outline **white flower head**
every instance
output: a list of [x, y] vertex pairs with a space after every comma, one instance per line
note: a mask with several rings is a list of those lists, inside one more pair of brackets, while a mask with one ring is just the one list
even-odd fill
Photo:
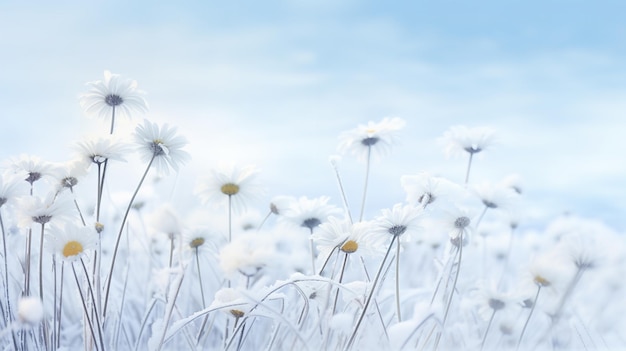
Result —
[[471, 128], [464, 126], [454, 126], [445, 132], [440, 141], [445, 144], [445, 152], [448, 157], [467, 153], [474, 154], [482, 151], [492, 145], [494, 141], [494, 130], [487, 127], [479, 127]]
[[114, 115], [130, 118], [136, 112], [145, 112], [149, 109], [144, 97], [145, 93], [137, 88], [137, 82], [133, 80], [127, 79], [117, 74], [113, 74], [108, 71], [104, 71], [104, 80], [99, 80], [87, 83], [89, 90], [80, 96], [80, 105], [87, 114], [103, 118], [110, 118]]
[[300, 197], [285, 213], [284, 218], [295, 225], [309, 229], [311, 234], [315, 228], [327, 220], [328, 217], [341, 213], [340, 209], [333, 205], [329, 205], [328, 202], [330, 198], [326, 196], [323, 196], [318, 198], [310, 199], [306, 197]]
[[283, 215], [293, 204], [297, 201], [295, 197], [289, 196], [280, 195], [273, 197], [270, 201], [270, 210], [272, 214], [279, 216]]
[[22, 197], [17, 199], [18, 219], [18, 226], [24, 228], [28, 228], [36, 224], [45, 224], [53, 220], [56, 221], [70, 217], [75, 210], [69, 197], [61, 195], [57, 196], [55, 192], [51, 192], [44, 198], [33, 196]]
[[55, 176], [57, 180], [57, 191], [61, 191], [65, 189], [70, 189], [70, 191], [73, 191], [74, 187], [78, 184], [79, 180], [87, 174], [89, 165], [86, 160], [82, 158], [71, 160], [60, 165], [57, 169]]
[[223, 238], [213, 233], [206, 227], [198, 226], [200, 227], [195, 227], [183, 233], [183, 241], [190, 249], [195, 250], [215, 249], [223, 243]]
[[42, 302], [38, 297], [29, 296], [25, 296], [18, 300], [18, 312], [17, 310], [18, 319], [21, 323], [29, 325], [35, 325], [39, 323], [43, 320], [44, 314], [44, 310]]
[[340, 135], [340, 139], [338, 149], [341, 153], [349, 153], [355, 155], [361, 160], [366, 160], [370, 152], [374, 159], [378, 159], [384, 156], [390, 152], [392, 146], [397, 143], [397, 132], [404, 127], [405, 121], [399, 118], [395, 117], [393, 118], [385, 118], [378, 123], [370, 121], [367, 125], [360, 125], [355, 129], [344, 132]]
[[170, 168], [177, 172], [179, 167], [190, 159], [190, 155], [182, 149], [188, 144], [187, 140], [183, 136], [177, 135], [177, 129], [167, 124], [160, 126], [145, 119], [143, 123], [137, 126], [135, 132], [135, 139], [138, 145], [138, 149], [143, 160], [147, 162], [152, 161], [152, 166], [154, 166], [158, 172], [165, 175], [169, 174]]
[[10, 160], [10, 168], [17, 172], [25, 172], [26, 176], [25, 180], [32, 185], [35, 182], [46, 176], [53, 176], [55, 172], [55, 164], [43, 160], [36, 156], [22, 154], [17, 158]]
[[232, 164], [228, 165], [223, 164], [217, 169], [212, 170], [208, 178], [201, 181], [196, 187], [196, 193], [204, 203], [209, 203], [218, 206], [223, 204], [230, 200], [232, 208], [235, 212], [243, 212], [246, 208], [246, 204], [259, 198], [266, 192], [257, 182], [257, 177], [260, 172], [255, 166], [240, 167]]
[[376, 224], [374, 230], [377, 233], [382, 236], [388, 236], [390, 235], [398, 237], [403, 236], [405, 241], [410, 239], [411, 234], [415, 233], [420, 228], [419, 224], [423, 213], [421, 208], [409, 205], [395, 204], [392, 209], [383, 209], [382, 214], [375, 219]]
[[130, 145], [123, 139], [116, 135], [106, 134], [102, 135], [97, 135], [85, 138], [83, 141], [77, 142], [75, 148], [77, 151], [79, 156], [90, 163], [97, 164], [102, 164], [107, 160], [126, 161], [125, 156], [130, 152]]
[[406, 193], [406, 201], [410, 204], [414, 206], [420, 205], [424, 207], [434, 203], [448, 202], [464, 192], [463, 188], [457, 184], [444, 178], [433, 176], [426, 172], [422, 172], [415, 175], [405, 175], [401, 177], [401, 183], [402, 187]]
[[373, 224], [369, 222], [360, 222], [352, 224], [346, 219], [341, 219], [331, 216], [327, 222], [321, 224], [318, 231], [313, 234], [312, 238], [316, 244], [322, 258], [326, 256], [334, 249], [337, 248], [344, 253], [351, 254], [356, 252], [370, 254], [381, 252], [383, 241], [381, 236], [376, 235], [372, 235], [372, 230]]
[[28, 194], [28, 189], [24, 180], [26, 176], [26, 172], [19, 172], [17, 173], [7, 173], [0, 175], [0, 208], [6, 204], [12, 203], [14, 200], [20, 196]]
[[265, 267], [270, 264], [275, 256], [275, 251], [274, 244], [263, 236], [259, 236], [254, 233], [239, 236], [230, 243], [226, 245], [220, 250], [219, 257], [220, 266], [226, 275], [232, 276], [238, 272], [246, 276], [254, 276]]
[[491, 209], [507, 209], [512, 207], [518, 199], [518, 193], [513, 188], [487, 182], [483, 182], [474, 186], [473, 189], [475, 193], [480, 199], [483, 205]]
[[436, 221], [441, 230], [448, 233], [453, 244], [458, 245], [458, 241], [461, 236], [463, 236], [463, 245], [466, 245], [469, 239], [468, 237], [472, 232], [471, 219], [471, 215], [467, 209], [461, 208], [454, 206], [442, 212], [441, 216]]
[[163, 204], [150, 215], [148, 219], [149, 226], [158, 232], [166, 234], [168, 238], [171, 239], [180, 235], [183, 230], [183, 223], [175, 209], [170, 204]]
[[88, 250], [96, 249], [98, 240], [95, 229], [89, 226], [86, 227], [75, 224], [72, 222], [67, 222], [63, 225], [52, 225], [48, 228], [46, 238], [47, 247], [56, 255], [65, 261], [71, 262], [82, 258]]

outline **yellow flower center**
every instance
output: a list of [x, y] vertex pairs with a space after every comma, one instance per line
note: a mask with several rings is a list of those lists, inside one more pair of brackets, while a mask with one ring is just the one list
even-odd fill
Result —
[[233, 309], [229, 312], [236, 318], [240, 318], [244, 316], [244, 312], [240, 310], [234, 309]]
[[534, 282], [538, 285], [543, 287], [551, 285], [550, 284], [550, 282], [546, 279], [543, 277], [539, 275], [536, 275], [534, 278]]
[[340, 249], [344, 252], [347, 253], [352, 253], [358, 250], [358, 243], [353, 240], [348, 240], [342, 245]]
[[233, 183], [228, 183], [221, 186], [221, 192], [229, 196], [234, 195], [238, 193], [240, 189], [238, 185]]
[[205, 240], [204, 238], [199, 237], [194, 239], [189, 244], [191, 248], [196, 248], [204, 244]]
[[65, 245], [62, 252], [64, 257], [69, 257], [77, 255], [83, 252], [83, 247], [81, 243], [77, 241], [70, 241], [65, 244]]
[[365, 131], [369, 134], [373, 134], [377, 132], [377, 130], [373, 128], [370, 128]]

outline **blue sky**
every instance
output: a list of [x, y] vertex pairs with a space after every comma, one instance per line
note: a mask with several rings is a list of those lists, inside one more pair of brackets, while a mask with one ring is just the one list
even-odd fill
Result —
[[[621, 219], [626, 208], [626, 163], [624, 159], [626, 123], [626, 40], [625, 3], [620, 1], [305, 1], [175, 2], [111, 1], [4, 2], [0, 4], [0, 101], [3, 126], [1, 160], [27, 152], [58, 162], [69, 158], [71, 143], [96, 126], [81, 113], [77, 100], [87, 81], [101, 79], [104, 69], [136, 79], [148, 95], [152, 120], [174, 124], [188, 137], [194, 161], [181, 176], [193, 178], [221, 160], [230, 160], [259, 165], [270, 195], [282, 194], [316, 196], [329, 194], [340, 204], [327, 156], [335, 153], [338, 134], [368, 121], [396, 115], [408, 122], [392, 155], [373, 167], [370, 213], [403, 200], [398, 176], [425, 170], [461, 181], [465, 159], [446, 159], [436, 141], [450, 125], [490, 126], [499, 131], [498, 144], [475, 163], [474, 179], [498, 180], [513, 172], [523, 177], [531, 210], [546, 217], [567, 211], [601, 219], [622, 230], [626, 228]], [[342, 166], [352, 204], [358, 202], [363, 166], [346, 157]]]

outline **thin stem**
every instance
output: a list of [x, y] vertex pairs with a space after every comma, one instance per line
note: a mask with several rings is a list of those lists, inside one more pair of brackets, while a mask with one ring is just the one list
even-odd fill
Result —
[[56, 348], [60, 348], [61, 331], [62, 317], [63, 295], [64, 281], [64, 263], [65, 262], [61, 261], [61, 272], [60, 279], [59, 298], [59, 302], [58, 311], [59, 309], [58, 318], [58, 324], [57, 326], [58, 330], [56, 331], [57, 335], [56, 339], [57, 343]]
[[538, 286], [537, 291], [535, 297], [533, 301], [533, 306], [532, 306], [528, 316], [520, 334], [520, 336], [517, 343], [516, 350], [519, 350], [519, 348], [523, 339], [524, 334], [531, 318], [535, 309], [539, 295], [542, 286], [540, 285], [536, 285]]
[[494, 308], [490, 318], [484, 335], [482, 340], [480, 350], [482, 351], [485, 343], [491, 326], [497, 310], [495, 309]]
[[24, 296], [30, 296], [30, 285], [31, 257], [32, 235], [32, 228], [29, 228], [27, 238], [26, 248], [25, 261], [26, 267], [24, 287]]
[[372, 146], [368, 145], [366, 163], [365, 179], [360, 212], [359, 221], [360, 223], [363, 219], [364, 211], [366, 196], [368, 184], [369, 176], [370, 165], [371, 153], [371, 147]]
[[351, 224], [353, 223], [353, 219], [352, 218], [350, 209], [345, 192], [341, 178], [338, 169], [334, 163], [333, 166], [337, 180], [343, 204], [349, 220]]
[[182, 284], [184, 276], [184, 271], [181, 266], [181, 270], [176, 287], [174, 288], [176, 289], [171, 299], [169, 299], [166, 314], [163, 320], [163, 327], [159, 341], [156, 351], [160, 351], [164, 343], [168, 325], [172, 315], [175, 305], [176, 300], [179, 294]]
[[171, 268], [172, 268], [173, 259], [174, 247], [175, 247], [174, 240], [174, 235], [172, 234], [170, 234], [170, 247], [169, 262], [168, 267]]
[[[344, 253], [344, 258], [342, 266], [339, 277], [338, 283], [340, 284], [342, 283], [346, 265], [348, 257], [348, 253]], [[332, 313], [332, 315], [334, 315], [336, 310], [338, 299], [339, 292], [339, 288], [338, 287], [335, 296], [335, 298]]]
[[43, 251], [44, 233], [44, 229], [45, 225], [43, 222], [41, 225], [40, 250], [39, 255], [39, 284], [40, 300], [43, 301]]
[[445, 323], [447, 319], [449, 311], [457, 284], [460, 271], [461, 263], [462, 259], [463, 237], [463, 230], [461, 230], [460, 233], [459, 237], [458, 250], [459, 253], [458, 258], [457, 271], [456, 269], [455, 277], [450, 294], [449, 300], [447, 304], [442, 324], [445, 326]]
[[467, 186], [469, 178], [470, 170], [472, 164], [473, 154], [474, 154], [473, 152], [469, 152], [469, 158], [466, 173], [465, 179], [464, 183], [466, 187]]
[[[9, 326], [11, 323], [13, 318], [12, 316], [10, 295], [9, 294], [9, 285], [8, 264], [7, 249], [6, 242], [7, 238], [1, 212], [0, 210], [0, 226], [2, 231], [3, 245], [3, 253], [5, 280], [5, 295], [7, 307], [6, 325]], [[15, 350], [18, 350], [15, 334], [12, 330], [11, 332], [12, 339]]]
[[102, 312], [103, 320], [106, 316], [107, 309], [111, 283], [113, 276], [113, 272], [115, 264], [121, 238], [125, 224], [134, 201], [138, 193], [140, 188], [144, 181], [147, 175], [156, 156], [156, 154], [154, 154], [151, 159], [147, 166], [145, 171], [137, 187], [135, 190], [126, 210], [117, 236], [112, 258], [111, 265], [108, 275], [107, 285], [104, 300], [104, 307]]
[[232, 241], [232, 195], [228, 195], [228, 233], [229, 243], [233, 242]]
[[98, 340], [96, 340], [96, 335], [94, 329], [93, 324], [90, 318], [89, 317], [89, 312], [85, 301], [77, 274], [74, 266], [72, 263], [72, 267], [73, 273], [77, 287], [79, 291], [79, 293], [84, 311], [84, 315], [91, 333], [92, 337], [97, 349], [98, 349]]
[[264, 218], [257, 228], [257, 232], [258, 230], [259, 232], [265, 223], [269, 218], [272, 214], [273, 212], [270, 210], [266, 216]]
[[402, 322], [401, 315], [400, 293], [400, 286], [399, 282], [400, 276], [400, 268], [399, 270], [400, 264], [400, 241], [398, 240], [396, 244], [397, 248], [396, 261], [396, 269], [395, 274], [396, 282], [395, 280], [396, 296], [396, 302], [397, 312], [398, 322]]
[[100, 321], [99, 314], [92, 285], [91, 285], [87, 269], [83, 260], [81, 256], [80, 260], [88, 287], [88, 291], [91, 296], [92, 300], [94, 303], [94, 307], [95, 311], [94, 314], [100, 341], [101, 345], [101, 349], [103, 350], [105, 349], [104, 344], [102, 330], [102, 325]]
[[[312, 272], [311, 274], [315, 274], [316, 271], [315, 266], [315, 257], [314, 244], [312, 236], [309, 236], [309, 243], [311, 256]], [[310, 229], [311, 235], [313, 234], [313, 230], [312, 228]]]
[[367, 309], [372, 299], [377, 286], [378, 282], [386, 261], [393, 246], [398, 236], [394, 235], [386, 253], [380, 265], [376, 275], [372, 284], [371, 290], [367, 298], [366, 302], [360, 315], [356, 325], [346, 346], [345, 350], [349, 350], [352, 346], [356, 338], [357, 333], [367, 311]]
[[110, 134], [113, 134], [114, 130], [115, 114], [115, 110], [116, 106], [114, 104], [112, 107], [112, 114], [111, 123]]
[[198, 247], [196, 247], [195, 250], [196, 265], [197, 267], [198, 277], [202, 302], [202, 309], [206, 308], [206, 303], [205, 299], [204, 290], [200, 265], [199, 255], [198, 251]]

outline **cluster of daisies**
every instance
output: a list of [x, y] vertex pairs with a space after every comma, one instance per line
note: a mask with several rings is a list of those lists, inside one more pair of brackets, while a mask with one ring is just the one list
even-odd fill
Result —
[[[398, 177], [407, 198], [367, 219], [365, 209], [378, 208], [367, 200], [371, 162], [384, 162], [401, 135], [405, 120], [389, 117], [340, 134], [338, 151], [364, 163], [365, 178], [359, 206], [349, 207], [344, 185], [339, 155], [329, 158], [339, 189], [333, 195], [314, 198], [268, 193], [258, 181], [260, 171], [253, 166], [230, 165], [214, 167], [198, 180], [194, 194], [202, 203], [201, 209], [183, 214], [166, 200], [171, 189], [154, 188], [147, 179], [167, 177], [190, 161], [185, 140], [174, 127], [144, 119], [131, 130], [118, 124], [118, 118], [132, 121], [149, 108], [135, 81], [105, 71], [103, 80], [88, 83], [89, 90], [79, 98], [84, 111], [110, 122], [110, 128], [75, 143], [75, 158], [65, 163], [51, 163], [27, 154], [7, 161], [0, 175], [0, 226], [2, 230], [0, 324], [1, 349], [175, 350], [182, 349], [280, 350], [284, 349], [383, 350], [626, 349], [622, 279], [626, 248], [620, 235], [601, 223], [572, 216], [557, 218], [543, 230], [524, 229], [525, 209], [521, 177], [513, 175], [496, 182], [474, 182], [470, 176], [475, 156], [492, 147], [495, 132], [488, 128], [451, 127], [441, 138], [447, 155], [464, 157], [463, 182], [425, 172]], [[131, 179], [130, 164], [120, 163], [134, 156], [140, 160], [136, 179]], [[131, 191], [114, 189], [122, 173]], [[267, 201], [264, 210], [250, 207], [259, 201]]]

